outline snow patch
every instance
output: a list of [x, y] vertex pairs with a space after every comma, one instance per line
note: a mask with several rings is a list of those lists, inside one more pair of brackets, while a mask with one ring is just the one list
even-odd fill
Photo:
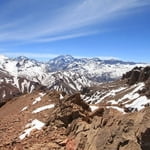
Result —
[[64, 99], [65, 98], [61, 95], [63, 94], [60, 94], [60, 100]]
[[42, 100], [41, 97], [37, 97], [33, 102], [32, 105], [33, 103], [33, 105]]
[[99, 103], [104, 100], [104, 99], [109, 97], [112, 96], [114, 97], [116, 94], [117, 93], [118, 93], [126, 89], [128, 87], [120, 87], [122, 88], [115, 89], [108, 92], [108, 93], [101, 97], [102, 94], [105, 94], [103, 93], [100, 95], [98, 95], [102, 98], [98, 98], [100, 99], [96, 102], [96, 104]]
[[5, 98], [6, 96], [6, 91], [3, 91], [3, 93], [2, 97]]
[[13, 80], [14, 78], [14, 85], [20, 90], [18, 79], [18, 77], [14, 76]]
[[111, 108], [115, 109], [120, 112], [124, 114], [125, 114], [124, 109], [122, 108], [120, 108], [116, 106], [108, 106], [105, 108], [110, 109]]
[[22, 108], [21, 112], [27, 110], [28, 108], [28, 106], [24, 106], [26, 107]]
[[46, 105], [38, 108], [33, 111], [32, 113], [37, 113], [45, 110], [48, 109], [54, 108], [56, 106], [53, 104], [49, 104], [51, 105]]
[[90, 105], [90, 108], [92, 112], [98, 109], [100, 107], [96, 106]]
[[38, 94], [42, 97], [46, 95], [46, 93], [40, 93]]
[[[25, 127], [29, 129], [26, 129], [25, 129], [23, 133], [23, 135], [22, 133], [19, 137], [20, 140], [22, 140], [26, 137], [30, 135], [31, 131], [35, 130], [34, 129], [40, 130], [44, 127], [42, 126], [45, 126], [45, 123], [42, 122], [36, 119], [34, 120], [30, 123], [25, 126]], [[30, 127], [31, 128], [29, 128], [29, 127]]]
[[150, 103], [150, 98], [149, 100], [146, 96], [142, 96], [140, 97], [135, 100], [130, 104], [126, 104], [125, 107], [129, 107], [137, 109], [139, 111], [143, 109], [144, 108], [146, 107], [143, 105], [147, 105], [145, 104]]
[[[139, 97], [140, 96], [139, 93], [136, 93], [140, 90], [142, 90], [145, 84], [143, 83], [144, 82], [140, 83], [136, 85], [133, 86], [134, 88], [136, 86], [136, 88], [131, 92], [125, 95], [120, 99], [117, 101], [120, 102], [126, 99], [133, 100]], [[132, 88], [132, 87], [131, 86], [131, 88]]]
[[45, 93], [39, 93], [40, 96], [35, 99], [32, 104], [33, 104], [33, 105], [42, 100], [42, 96], [43, 97], [47, 94]]
[[35, 86], [33, 85], [31, 85], [30, 92], [31, 94], [32, 92], [35, 88]]
[[114, 100], [111, 100], [106, 103], [112, 103], [110, 104], [114, 105], [118, 104], [118, 102]]

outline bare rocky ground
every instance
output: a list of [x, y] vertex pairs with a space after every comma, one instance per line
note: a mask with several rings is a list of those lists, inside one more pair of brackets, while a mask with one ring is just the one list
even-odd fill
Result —
[[[130, 85], [131, 76], [134, 79], [132, 72], [129, 76], [124, 75], [123, 80], [101, 85], [101, 87], [96, 87], [89, 91], [87, 89], [81, 94], [77, 93], [73, 95], [66, 95], [62, 93], [54, 91], [40, 90], [34, 91], [33, 93], [27, 94], [14, 98], [10, 101], [0, 108], [0, 150], [150, 150], [150, 113], [149, 100], [147, 105], [142, 105], [142, 109], [135, 111], [119, 111], [113, 107], [107, 107], [110, 106], [115, 106], [124, 110], [126, 105], [122, 104], [127, 101], [131, 103], [138, 99], [132, 99], [132, 101], [128, 98], [119, 103], [118, 102], [124, 95], [129, 93], [138, 88], [136, 95], [139, 94], [139, 98], [146, 95], [148, 100], [149, 86], [149, 75], [140, 80], [141, 75]], [[82, 98], [82, 94], [88, 94], [91, 95], [98, 90], [103, 93], [99, 98], [99, 99], [103, 98], [101, 102], [87, 104]], [[117, 92], [113, 92], [120, 87], [124, 87], [127, 88]], [[113, 99], [117, 102], [115, 105], [109, 102]], [[142, 82], [142, 91], [137, 85]], [[36, 121], [41, 127], [36, 127]], [[91, 106], [95, 106], [97, 108], [93, 110]], [[104, 93], [109, 91], [113, 94]], [[144, 72], [141, 68], [139, 72]], [[28, 134], [23, 134], [30, 130]], [[137, 67], [135, 71], [139, 70]]]
[[[34, 93], [31, 95], [25, 95], [10, 102], [9, 102], [1, 108], [0, 115], [1, 122], [0, 123], [0, 149], [3, 150], [25, 150], [23, 149], [35, 150], [39, 149], [44, 150], [77, 150], [115, 150], [113, 149], [120, 150], [148, 150], [150, 147], [149, 141], [150, 137], [150, 108], [148, 107], [139, 112], [136, 112], [127, 114], [123, 114], [113, 109], [108, 109], [101, 107], [92, 113], [89, 106], [81, 100], [79, 94], [76, 94], [70, 97], [66, 97], [63, 101], [59, 99], [59, 93], [48, 93], [43, 97], [42, 101], [36, 104], [32, 107], [32, 102], [36, 97], [38, 93]], [[25, 126], [30, 120], [35, 118], [45, 123], [45, 126], [40, 130], [32, 130], [29, 136], [28, 136], [22, 140], [19, 139], [20, 134], [23, 132]], [[51, 103], [51, 104], [55, 103], [55, 108], [45, 110], [36, 114], [32, 114], [32, 111], [36, 108]], [[26, 110], [21, 112], [21, 109], [25, 106], [30, 107]]]

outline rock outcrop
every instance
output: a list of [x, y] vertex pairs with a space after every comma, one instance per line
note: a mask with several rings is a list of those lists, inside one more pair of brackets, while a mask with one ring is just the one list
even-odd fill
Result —
[[74, 149], [83, 150], [135, 150], [149, 150], [150, 148], [149, 140], [150, 136], [149, 131], [150, 133], [150, 117], [149, 112], [150, 114], [150, 108], [148, 108], [140, 112], [124, 115], [123, 116], [118, 114], [113, 115], [111, 111], [106, 111], [102, 117], [95, 116], [90, 124], [85, 123], [77, 121], [72, 124], [70, 128], [72, 128], [70, 135], [74, 140], [76, 144], [76, 148]]
[[141, 82], [145, 82], [145, 88], [140, 92], [142, 93], [148, 97], [150, 97], [150, 66], [146, 66], [148, 67], [136, 67], [132, 70], [123, 75], [122, 79], [126, 79], [128, 84], [131, 85]]
[[59, 100], [56, 104], [55, 107], [55, 109], [50, 116], [50, 119], [47, 124], [48, 126], [50, 125], [54, 125], [58, 127], [63, 127], [67, 128], [72, 122], [73, 121], [79, 118], [83, 120], [89, 121], [88, 120], [88, 111], [90, 111], [89, 105], [84, 102], [80, 97], [80, 94], [75, 94], [73, 95], [68, 97], [62, 101], [63, 100]]
[[148, 66], [144, 68], [142, 67], [136, 67], [132, 70], [123, 75], [122, 79], [127, 79], [128, 84], [131, 85], [132, 85], [139, 82], [147, 82], [145, 81], [149, 80], [150, 76], [150, 66]]

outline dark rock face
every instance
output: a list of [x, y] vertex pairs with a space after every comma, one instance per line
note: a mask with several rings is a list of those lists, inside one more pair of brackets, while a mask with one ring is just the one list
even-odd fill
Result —
[[150, 150], [150, 128], [146, 129], [146, 130], [143, 134], [142, 132], [141, 139], [141, 146], [142, 150]]
[[131, 85], [132, 85], [139, 82], [147, 82], [145, 81], [149, 80], [150, 76], [150, 66], [148, 66], [144, 68], [140, 67], [136, 67], [132, 70], [123, 75], [122, 79], [127, 79], [128, 80], [128, 84]]
[[84, 109], [84, 110], [89, 111], [90, 109], [89, 110], [89, 105], [84, 102], [81, 98], [79, 93], [77, 94], [75, 94], [66, 99], [67, 102], [68, 100], [68, 102], [76, 104]]
[[150, 77], [150, 66], [148, 66], [144, 68], [140, 75], [139, 80], [140, 81], [147, 81]]
[[145, 95], [150, 98], [150, 78], [146, 81], [145, 86]]
[[144, 68], [140, 67], [137, 67], [123, 75], [122, 79], [126, 79], [128, 84], [131, 85], [135, 84], [139, 82], [145, 82], [145, 88], [141, 91], [139, 91], [140, 93], [146, 95], [149, 99], [150, 95], [150, 66], [148, 66]]
[[137, 82], [138, 82], [140, 75], [140, 71], [138, 70], [133, 70], [131, 74], [130, 81], [129, 79], [129, 84], [132, 85], [136, 83]]

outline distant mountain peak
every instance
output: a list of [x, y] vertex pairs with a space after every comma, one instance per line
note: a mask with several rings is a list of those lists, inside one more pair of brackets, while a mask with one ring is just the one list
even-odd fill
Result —
[[69, 60], [67, 61], [71, 60], [70, 61], [75, 59], [73, 56], [69, 55], [61, 55], [56, 57], [52, 60]]
[[28, 57], [24, 56], [19, 56], [15, 59], [19, 60], [23, 60], [30, 59]]

